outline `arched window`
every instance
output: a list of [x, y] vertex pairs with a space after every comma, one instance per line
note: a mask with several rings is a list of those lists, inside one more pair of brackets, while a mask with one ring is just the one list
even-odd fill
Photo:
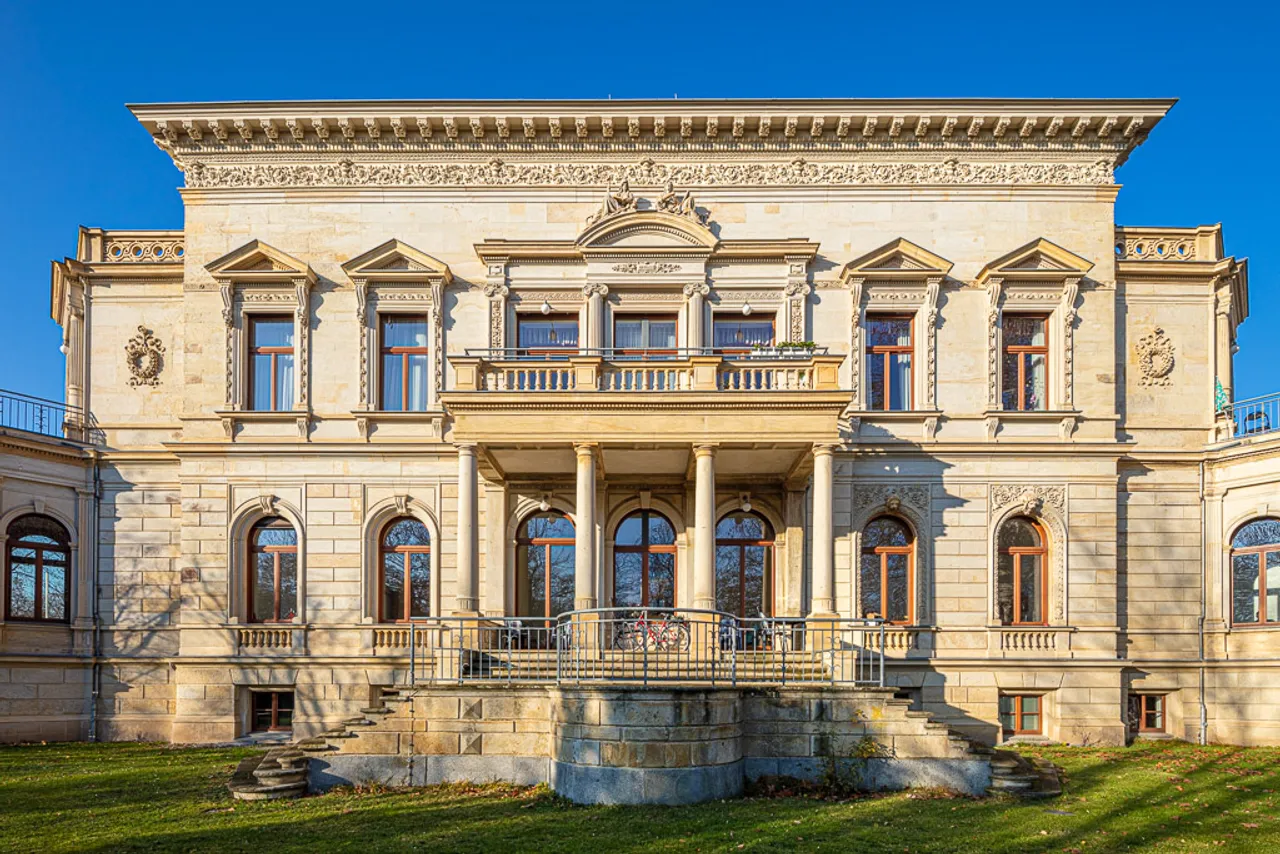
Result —
[[867, 617], [878, 617], [891, 623], [908, 625], [914, 623], [914, 536], [909, 527], [897, 518], [879, 517], [867, 524], [862, 533], [859, 586], [860, 590], [860, 612]]
[[997, 608], [1001, 623], [1009, 625], [1043, 625], [1047, 623], [1048, 599], [1046, 568], [1047, 557], [1046, 540], [1042, 527], [1030, 518], [1016, 517], [1007, 520], [1002, 524], [997, 536]]
[[65, 622], [69, 620], [70, 578], [70, 538], [65, 528], [58, 522], [45, 516], [30, 514], [13, 519], [7, 530], [6, 551], [6, 619], [52, 622]]
[[269, 517], [258, 522], [251, 531], [249, 541], [249, 564], [248, 619], [252, 622], [287, 622], [296, 618], [298, 601], [297, 533], [289, 522], [280, 517]]
[[613, 602], [615, 607], [640, 607], [673, 608], [675, 604], [675, 566], [676, 552], [674, 527], [665, 517], [654, 511], [643, 510], [629, 514], [619, 525], [614, 536], [614, 555]]
[[750, 512], [736, 512], [722, 518], [716, 529], [716, 609], [744, 618], [753, 618], [763, 614], [771, 617], [774, 612], [774, 591], [772, 565], [774, 538], [772, 527], [762, 518]]
[[1234, 625], [1264, 624], [1280, 622], [1280, 518], [1260, 518], [1247, 523], [1238, 530], [1232, 540], [1231, 561], [1232, 583], [1232, 621]]
[[381, 604], [380, 619], [385, 622], [406, 621], [413, 618], [431, 616], [431, 549], [429, 532], [421, 521], [407, 516], [390, 521], [382, 532], [379, 549]]
[[520, 526], [517, 539], [516, 607], [518, 616], [550, 619], [573, 609], [575, 593], [575, 525], [564, 513], [549, 511], [530, 516]]

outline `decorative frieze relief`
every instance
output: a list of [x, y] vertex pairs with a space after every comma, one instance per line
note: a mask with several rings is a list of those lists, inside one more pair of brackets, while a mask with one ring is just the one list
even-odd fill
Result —
[[1003, 508], [1016, 503], [1024, 514], [1035, 516], [1039, 516], [1044, 506], [1048, 506], [1065, 515], [1066, 505], [1065, 488], [1060, 486], [1047, 486], [1032, 484], [995, 484], [991, 486], [992, 508]]
[[930, 487], [922, 484], [876, 484], [855, 486], [853, 497], [853, 507], [855, 512], [870, 508], [876, 509], [882, 507], [891, 512], [898, 512], [904, 503], [924, 520], [928, 519], [930, 500]]
[[142, 386], [158, 386], [160, 382], [160, 375], [164, 365], [165, 347], [152, 331], [144, 326], [138, 325], [138, 334], [127, 343], [125, 350], [127, 367], [130, 373], [129, 385], [133, 387]]
[[1139, 370], [1141, 385], [1164, 387], [1170, 385], [1170, 376], [1175, 364], [1175, 347], [1162, 328], [1156, 327], [1148, 334], [1139, 339], [1137, 346], [1137, 363]]
[[1087, 162], [965, 162], [955, 159], [936, 162], [818, 162], [797, 158], [786, 162], [668, 163], [569, 163], [505, 162], [496, 158], [486, 162], [357, 162], [347, 159], [331, 163], [273, 164], [215, 164], [193, 159], [182, 164], [188, 189], [244, 189], [286, 187], [413, 187], [520, 186], [539, 187], [622, 186], [632, 182], [649, 185], [670, 183], [695, 187], [744, 186], [975, 185], [1113, 185], [1114, 165], [1108, 158]]
[[631, 262], [614, 264], [611, 269], [615, 272], [631, 274], [648, 274], [671, 273], [679, 272], [682, 268], [680, 264], [657, 262]]

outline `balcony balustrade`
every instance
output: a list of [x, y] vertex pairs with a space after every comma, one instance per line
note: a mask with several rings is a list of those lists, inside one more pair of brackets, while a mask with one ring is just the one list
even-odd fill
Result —
[[1269, 395], [1261, 396], [1234, 402], [1227, 405], [1222, 412], [1229, 421], [1230, 436], [1234, 438], [1249, 438], [1280, 431], [1280, 393], [1274, 393]]
[[93, 427], [92, 420], [82, 409], [63, 403], [0, 389], [0, 428], [12, 429], [57, 438], [64, 438], [86, 443], [101, 444], [101, 432]]
[[490, 392], [740, 392], [828, 391], [838, 389], [838, 369], [844, 357], [827, 353], [827, 348], [797, 348], [777, 347], [744, 352], [720, 352], [707, 348], [642, 351], [610, 349], [580, 349], [562, 353], [509, 348], [501, 349], [468, 350], [465, 355], [449, 357], [457, 375], [456, 390]]

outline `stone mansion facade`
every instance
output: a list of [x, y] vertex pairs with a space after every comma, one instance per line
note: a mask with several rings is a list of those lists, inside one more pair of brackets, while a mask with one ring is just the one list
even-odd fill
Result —
[[183, 174], [184, 227], [176, 230], [81, 230], [74, 256], [52, 263], [52, 315], [64, 331], [66, 405], [11, 399], [0, 432], [0, 521], [5, 575], [0, 632], [0, 739], [136, 739], [209, 743], [289, 727], [299, 738], [326, 732], [412, 678], [413, 622], [456, 618], [487, 626], [549, 626], [568, 612], [647, 608], [794, 621], [883, 620], [884, 683], [932, 718], [987, 744], [1033, 738], [1111, 744], [1157, 736], [1246, 744], [1280, 744], [1280, 441], [1274, 401], [1233, 402], [1235, 331], [1248, 315], [1247, 261], [1225, 255], [1220, 226], [1154, 228], [1116, 224], [1117, 171], [1173, 105], [1165, 101], [668, 101], [145, 104], [131, 109]]

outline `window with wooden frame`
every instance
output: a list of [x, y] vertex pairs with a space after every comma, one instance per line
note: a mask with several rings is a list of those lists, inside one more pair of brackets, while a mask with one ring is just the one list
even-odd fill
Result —
[[517, 347], [533, 354], [552, 354], [579, 350], [579, 316], [575, 314], [538, 314], [518, 313], [517, 318]]
[[1239, 626], [1273, 624], [1280, 623], [1280, 518], [1260, 518], [1243, 525], [1233, 537], [1230, 556], [1232, 589], [1231, 600], [1232, 624]]
[[721, 312], [712, 315], [712, 339], [713, 347], [716, 351], [726, 353], [738, 353], [749, 352], [754, 349], [773, 346], [775, 342], [775, 331], [774, 318], [753, 319], [739, 315], [731, 315]]
[[619, 350], [626, 354], [671, 354], [676, 351], [677, 333], [677, 316], [673, 315], [628, 314], [615, 314], [614, 321], [613, 344], [615, 350]]
[[910, 316], [872, 314], [866, 317], [866, 364], [868, 399], [867, 410], [906, 411], [913, 409], [914, 366], [914, 319]]
[[1153, 694], [1131, 694], [1127, 697], [1127, 722], [1130, 732], [1136, 734], [1163, 734], [1167, 732], [1167, 725], [1165, 713], [1165, 695]]
[[860, 610], [866, 618], [879, 618], [894, 624], [909, 625], [914, 623], [914, 577], [915, 539], [909, 527], [897, 518], [880, 517], [869, 522], [862, 533], [859, 585]]
[[381, 383], [380, 408], [385, 411], [421, 412], [427, 409], [428, 357], [428, 321], [425, 315], [383, 314], [380, 318], [380, 355]]
[[614, 537], [613, 603], [615, 607], [637, 607], [674, 608], [676, 599], [676, 551], [674, 527], [664, 516], [654, 511], [642, 510], [630, 514], [619, 524]]
[[1001, 727], [1005, 737], [1032, 735], [1041, 735], [1043, 731], [1043, 697], [1036, 695], [1002, 694], [999, 699], [999, 715]]
[[70, 582], [71, 570], [69, 533], [58, 521], [42, 515], [29, 514], [13, 519], [6, 532], [5, 567], [5, 619], [56, 623], [69, 621]]
[[1002, 342], [1001, 383], [1003, 411], [1041, 411], [1047, 409], [1048, 393], [1048, 317], [1042, 315], [1004, 314], [1001, 321]]
[[736, 512], [723, 517], [716, 527], [715, 590], [717, 610], [735, 615], [741, 618], [755, 618], [760, 615], [771, 616], [775, 613], [773, 567], [774, 535], [771, 526], [761, 516], [748, 512]]
[[1037, 522], [1025, 517], [1013, 517], [1002, 523], [997, 536], [997, 610], [1001, 623], [1007, 625], [1045, 625], [1048, 611], [1048, 586], [1046, 582], [1047, 542], [1043, 529]]
[[520, 525], [517, 537], [516, 615], [550, 626], [556, 616], [573, 610], [575, 597], [575, 577], [576, 533], [574, 524], [568, 516], [558, 511], [545, 511], [529, 517]]
[[294, 409], [294, 319], [289, 315], [269, 316], [258, 315], [249, 317], [250, 334], [249, 349], [250, 368], [248, 396], [250, 409], [254, 411], [281, 411]]
[[294, 693], [290, 691], [250, 691], [251, 707], [251, 732], [288, 732], [292, 730], [292, 720], [294, 709]]
[[400, 622], [431, 615], [431, 547], [429, 531], [421, 521], [407, 516], [392, 520], [386, 525], [379, 543], [379, 584], [381, 609], [379, 618], [384, 622]]
[[261, 520], [251, 531], [249, 544], [248, 615], [249, 622], [290, 622], [296, 617], [298, 602], [298, 560], [297, 533], [289, 522], [278, 516]]

